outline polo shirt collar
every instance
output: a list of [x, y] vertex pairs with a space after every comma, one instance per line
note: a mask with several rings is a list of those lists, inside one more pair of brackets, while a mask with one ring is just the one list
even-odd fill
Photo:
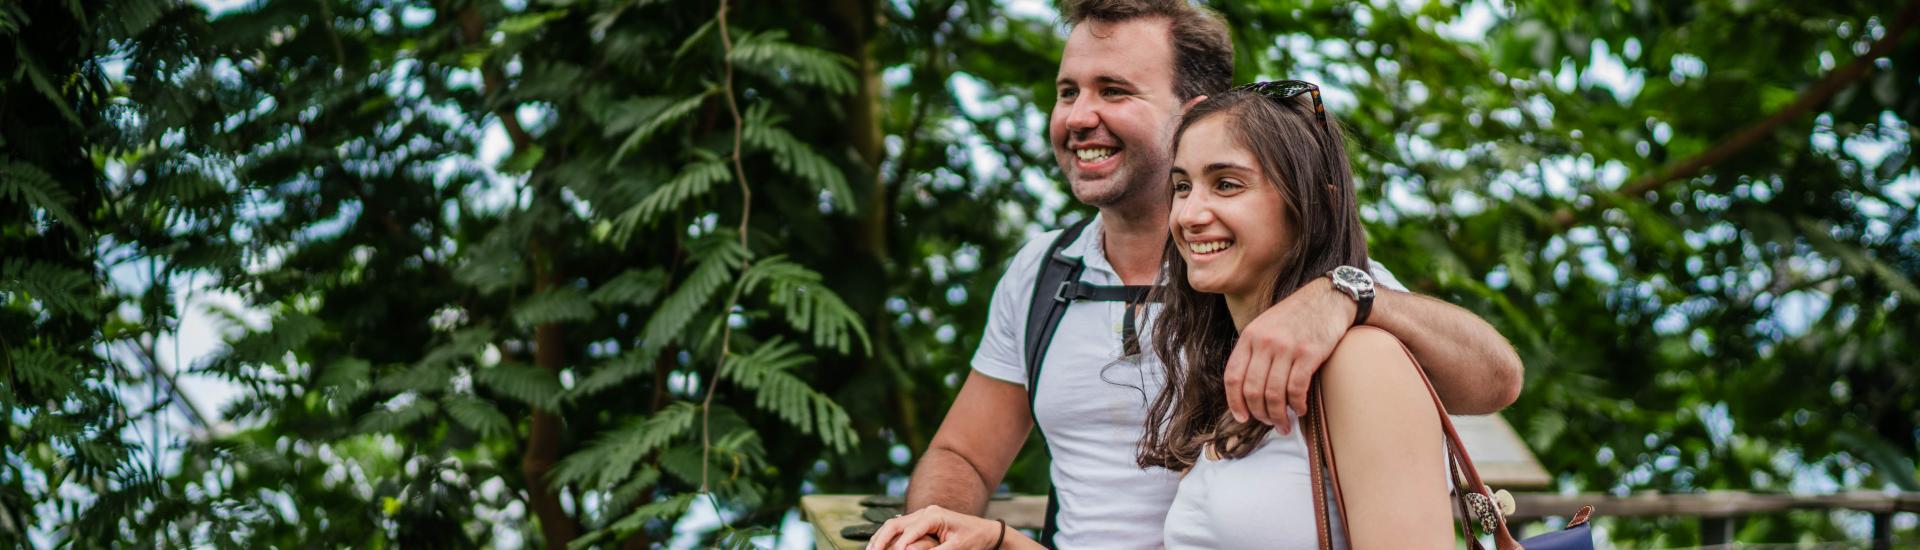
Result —
[[1104, 240], [1102, 236], [1103, 216], [1097, 213], [1077, 239], [1062, 249], [1061, 255], [1081, 258], [1087, 269], [1101, 272], [1117, 280], [1118, 276], [1107, 257], [1104, 247]]

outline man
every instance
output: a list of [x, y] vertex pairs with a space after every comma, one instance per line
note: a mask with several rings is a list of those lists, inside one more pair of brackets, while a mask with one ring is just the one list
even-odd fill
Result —
[[[1042, 543], [1065, 548], [1150, 548], [1160, 546], [1162, 526], [1179, 474], [1134, 466], [1148, 399], [1160, 388], [1155, 380], [1162, 367], [1150, 351], [1139, 353], [1132, 306], [1125, 302], [1070, 302], [1038, 359], [1024, 350], [1037, 278], [1057, 231], [1032, 241], [1014, 258], [995, 291], [987, 330], [961, 391], [913, 475], [906, 495], [910, 512], [932, 506], [978, 516], [1037, 421], [1052, 457], [1053, 500]], [[1228, 30], [1217, 15], [1181, 0], [1087, 0], [1065, 2], [1062, 12], [1071, 29], [1060, 64], [1048, 136], [1075, 198], [1099, 208], [1099, 215], [1058, 254], [1085, 262], [1079, 283], [1109, 287], [1152, 284], [1159, 272], [1171, 199], [1167, 187], [1172, 135], [1182, 113], [1210, 93], [1228, 88], [1233, 64]], [[1246, 327], [1226, 368], [1226, 389], [1233, 415], [1287, 428], [1289, 410], [1305, 410], [1306, 385], [1362, 311], [1360, 301], [1324, 277], [1289, 296]], [[1522, 366], [1509, 344], [1492, 327], [1463, 308], [1396, 290], [1379, 290], [1363, 323], [1385, 329], [1404, 341], [1423, 364], [1448, 407], [1456, 413], [1485, 414], [1504, 407], [1518, 396]], [[1376, 271], [1383, 284], [1394, 285], [1390, 275]], [[939, 531], [913, 547], [929, 547]], [[994, 546], [992, 539], [962, 545]]]

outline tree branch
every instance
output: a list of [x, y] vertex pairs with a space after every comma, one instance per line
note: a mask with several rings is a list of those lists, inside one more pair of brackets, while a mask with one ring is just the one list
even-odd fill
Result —
[[1874, 70], [1874, 59], [1888, 55], [1898, 44], [1904, 33], [1920, 19], [1920, 1], [1909, 2], [1905, 10], [1887, 26], [1885, 34], [1864, 54], [1857, 57], [1845, 66], [1830, 73], [1792, 103], [1766, 118], [1747, 126], [1709, 150], [1684, 161], [1667, 167], [1625, 186], [1622, 191], [1623, 196], [1636, 196], [1655, 189], [1673, 180], [1693, 177], [1708, 167], [1723, 161], [1768, 136], [1777, 128], [1788, 121], [1800, 118]]

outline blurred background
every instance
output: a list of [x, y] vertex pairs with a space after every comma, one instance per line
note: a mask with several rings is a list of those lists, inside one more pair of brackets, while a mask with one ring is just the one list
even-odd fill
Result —
[[[841, 0], [806, 2], [641, 0], [305, 1], [25, 0], [0, 3], [0, 404], [0, 543], [34, 546], [813, 547], [796, 502], [812, 493], [899, 493], [968, 367], [998, 274], [1024, 239], [1091, 214], [1067, 195], [1043, 135], [1064, 32], [1045, 0]], [[1512, 340], [1527, 364], [1526, 392], [1504, 414], [1565, 493], [1919, 491], [1920, 419], [1920, 172], [1914, 157], [1920, 89], [1920, 1], [1213, 2], [1234, 28], [1238, 81], [1297, 77], [1322, 84], [1331, 113], [1347, 125], [1373, 252], [1413, 289], [1478, 311]], [[1813, 510], [1757, 514], [1737, 523], [1734, 543], [1865, 541], [1867, 513]], [[1691, 518], [1604, 518], [1605, 546], [1628, 548], [1702, 545], [1702, 524]], [[1045, 456], [1031, 443], [1004, 489], [1045, 494]], [[1911, 513], [1891, 516], [1895, 541], [1920, 541]]]

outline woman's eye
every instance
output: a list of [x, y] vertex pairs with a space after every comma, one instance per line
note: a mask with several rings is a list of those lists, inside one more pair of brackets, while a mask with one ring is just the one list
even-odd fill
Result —
[[1177, 195], [1182, 195], [1187, 194], [1190, 190], [1191, 186], [1190, 182], [1183, 180], [1179, 181], [1175, 181], [1172, 185], [1173, 192]]
[[1234, 180], [1225, 179], [1215, 181], [1215, 189], [1224, 192], [1237, 190], [1245, 186]]

